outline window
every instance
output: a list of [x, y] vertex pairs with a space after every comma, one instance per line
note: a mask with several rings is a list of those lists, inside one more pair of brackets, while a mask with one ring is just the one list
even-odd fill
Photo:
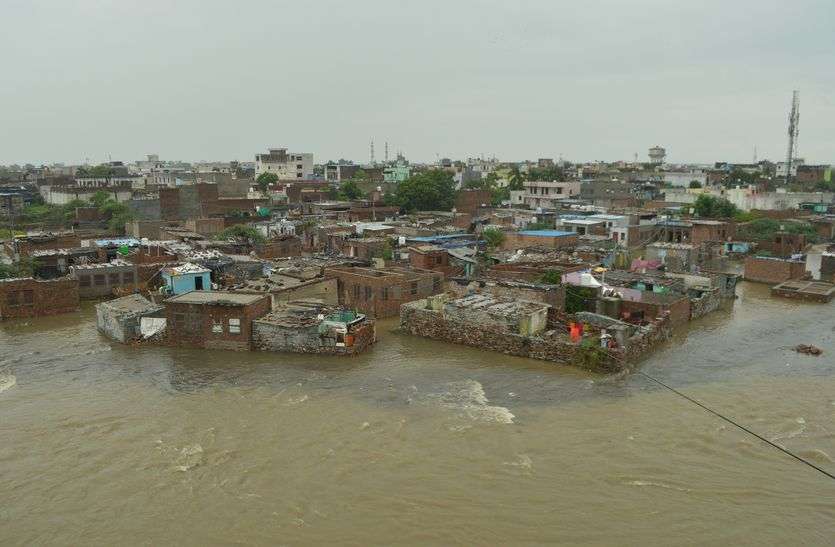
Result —
[[89, 275], [84, 275], [79, 277], [79, 286], [82, 287], [90, 287], [91, 285], [91, 280]]
[[411, 283], [410, 290], [410, 294], [415, 296], [418, 292], [418, 283], [419, 282], [415, 281]]
[[212, 332], [215, 333], [223, 333], [223, 322], [220, 320], [213, 320], [212, 328]]
[[299, 170], [302, 170], [303, 169], [303, 165], [301, 164], [297, 164], [296, 168]]
[[301, 173], [297, 173], [297, 178], [303, 178], [303, 174]]
[[556, 189], [556, 193], [558, 194], [562, 194], [563, 192], [563, 188], [561, 187], [557, 187]]
[[441, 287], [441, 279], [438, 277], [434, 277], [433, 280], [433, 291], [436, 292], [440, 291]]
[[381, 296], [382, 300], [388, 300], [389, 293], [389, 289], [387, 287], [383, 287], [381, 290]]
[[353, 295], [355, 299], [359, 299], [360, 293], [360, 286], [358, 285], [354, 285], [353, 288]]
[[443, 263], [443, 256], [440, 255], [436, 257], [435, 263], [438, 265], [444, 264]]
[[23, 294], [23, 304], [26, 305], [32, 305], [34, 302], [34, 294], [33, 290], [24, 290], [22, 294]]
[[134, 283], [134, 273], [132, 272], [124, 272], [122, 275], [122, 280], [123, 284], [130, 284]]
[[365, 298], [366, 300], [370, 300], [372, 297], [372, 289], [370, 286], [366, 286], [365, 289]]
[[120, 274], [118, 273], [110, 273], [109, 276], [109, 283], [111, 286], [114, 285], [119, 285], [120, 281]]
[[105, 281], [106, 279], [105, 274], [95, 274], [93, 277], [94, 281], [94, 285], [99, 286], [103, 286], [105, 285]]
[[228, 320], [229, 328], [229, 334], [240, 334], [241, 331], [240, 320], [239, 318], [231, 318]]
[[7, 293], [7, 305], [10, 307], [15, 307], [19, 305], [19, 294], [16, 290], [11, 292]]

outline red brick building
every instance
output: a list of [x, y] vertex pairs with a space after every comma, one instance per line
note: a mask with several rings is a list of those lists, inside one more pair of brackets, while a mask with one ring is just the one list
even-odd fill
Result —
[[331, 189], [331, 184], [327, 182], [311, 181], [296, 181], [287, 184], [286, 191], [288, 203], [293, 204], [298, 203], [328, 201]]
[[301, 240], [298, 236], [284, 235], [267, 240], [263, 243], [257, 244], [255, 248], [256, 255], [260, 258], [265, 259], [271, 259], [288, 257], [301, 256]]
[[806, 274], [804, 261], [797, 261], [778, 258], [750, 256], [746, 258], [744, 268], [744, 279], [751, 281], [773, 284], [781, 283], [785, 281], [799, 279], [803, 278]]
[[450, 265], [450, 256], [446, 249], [433, 245], [422, 245], [420, 246], [409, 247], [409, 259], [411, 267], [416, 269], [436, 271], [442, 273], [445, 277], [449, 277], [463, 273], [461, 268]]
[[502, 250], [513, 250], [535, 246], [542, 247], [555, 248], [572, 247], [577, 245], [578, 241], [578, 235], [573, 232], [566, 232], [554, 230], [526, 230], [517, 232], [506, 232], [504, 241], [501, 246]]
[[443, 274], [439, 272], [398, 267], [391, 267], [384, 270], [361, 267], [325, 267], [325, 277], [335, 277], [338, 281], [339, 304], [356, 309], [370, 316], [379, 318], [398, 316], [401, 304], [443, 292]]
[[789, 257], [794, 254], [798, 254], [803, 253], [807, 245], [806, 235], [786, 232], [777, 232], [770, 240], [757, 240], [758, 249], [770, 252], [773, 256], [782, 257]]
[[79, 303], [78, 280], [67, 278], [48, 280], [38, 280], [31, 278], [12, 279], [0, 280], [0, 320], [7, 319], [33, 317], [73, 312], [78, 309]]
[[704, 242], [723, 242], [735, 236], [736, 231], [734, 222], [715, 220], [692, 220], [691, 237], [690, 243], [694, 245], [698, 245]]
[[17, 247], [17, 251], [23, 256], [29, 256], [33, 251], [40, 250], [51, 250], [77, 248], [81, 247], [81, 239], [77, 234], [70, 232], [65, 233], [50, 233], [20, 237], [15, 237], [15, 243]]
[[193, 291], [165, 300], [166, 332], [164, 340], [168, 345], [213, 349], [244, 350], [252, 350], [252, 321], [269, 313], [271, 306], [270, 295], [219, 291]]
[[456, 212], [467, 213], [473, 216], [482, 206], [490, 207], [492, 202], [492, 195], [489, 190], [477, 189], [464, 189], [458, 192], [455, 203]]

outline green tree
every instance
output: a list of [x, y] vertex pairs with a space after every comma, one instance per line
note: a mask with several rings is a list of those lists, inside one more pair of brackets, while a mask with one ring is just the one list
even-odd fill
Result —
[[361, 199], [364, 195], [362, 191], [359, 187], [356, 181], [352, 179], [345, 182], [340, 186], [339, 193], [340, 197], [346, 200], [354, 200]]
[[689, 184], [689, 188], [693, 189], [697, 189], [702, 188], [702, 184], [697, 180], [692, 180]]
[[452, 174], [443, 170], [431, 170], [411, 176], [404, 182], [400, 183], [390, 201], [408, 212], [432, 210], [449, 210], [453, 207], [455, 200], [455, 185]]
[[264, 243], [265, 239], [264, 236], [254, 227], [241, 224], [236, 224], [218, 233], [215, 237], [216, 240], [228, 241], [229, 240], [243, 240], [250, 244]]
[[100, 208], [109, 200], [111, 199], [110, 195], [107, 192], [99, 190], [90, 199], [90, 201], [95, 207]]
[[482, 231], [482, 238], [486, 241], [487, 245], [490, 250], [494, 250], [500, 247], [504, 241], [506, 236], [500, 229], [494, 228], [488, 228]]
[[738, 208], [725, 198], [721, 198], [707, 194], [700, 194], [694, 204], [694, 210], [696, 215], [703, 218], [732, 218], [739, 212]]
[[514, 166], [511, 171], [508, 188], [511, 190], [524, 190], [524, 184], [528, 179], [524, 173], [521, 173], [518, 167]]
[[548, 270], [540, 276], [539, 281], [544, 284], [551, 284], [558, 285], [562, 283], [562, 275], [559, 271], [555, 270]]
[[531, 168], [529, 172], [528, 180], [537, 181], [553, 181], [564, 182], [566, 179], [565, 174], [561, 168], [554, 166], [541, 168]]
[[257, 177], [255, 182], [262, 193], [266, 193], [270, 185], [273, 185], [278, 182], [279, 178], [277, 174], [268, 172], [264, 172]]

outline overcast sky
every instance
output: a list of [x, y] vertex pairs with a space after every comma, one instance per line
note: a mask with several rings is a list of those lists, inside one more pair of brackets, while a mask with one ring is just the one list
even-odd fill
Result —
[[371, 136], [380, 160], [385, 140], [415, 161], [483, 155], [509, 160], [559, 156], [576, 161], [645, 158], [650, 145], [666, 146], [670, 162], [750, 161], [756, 144], [760, 158], [779, 160], [785, 156], [787, 115], [793, 88], [801, 91], [800, 154], [811, 162], [835, 162], [835, 3], [831, 0], [606, 0], [422, 0], [418, 1], [376, 0], [0, 0], [0, 163], [135, 160], [156, 152], [164, 159], [203, 160], [249, 160], [271, 145], [314, 153], [315, 161], [344, 158], [367, 162]]

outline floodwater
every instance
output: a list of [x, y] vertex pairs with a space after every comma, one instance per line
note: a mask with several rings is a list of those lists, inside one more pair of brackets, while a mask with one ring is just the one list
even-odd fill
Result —
[[[0, 543], [97, 545], [164, 544], [529, 545], [533, 544], [752, 545], [832, 545], [835, 540], [835, 481], [640, 376], [604, 377], [569, 368], [391, 333], [394, 321], [379, 324], [380, 341], [366, 356], [344, 358], [126, 347], [110, 343], [96, 332], [92, 307], [77, 314], [0, 324]], [[767, 288], [743, 283], [733, 307], [693, 323], [689, 330], [652, 354], [641, 369], [835, 474], [835, 306], [769, 299]], [[800, 355], [789, 349], [800, 342], [822, 347], [822, 357]]]

